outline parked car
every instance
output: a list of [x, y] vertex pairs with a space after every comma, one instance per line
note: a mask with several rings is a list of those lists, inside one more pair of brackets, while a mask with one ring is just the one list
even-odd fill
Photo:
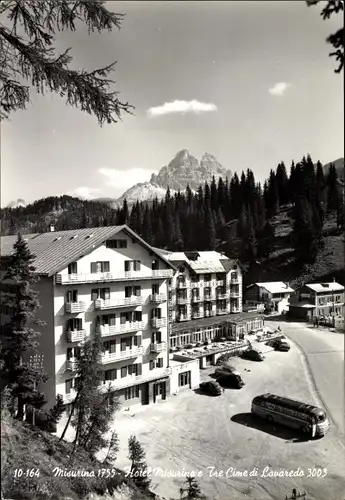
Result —
[[217, 396], [221, 395], [222, 391], [221, 387], [217, 381], [205, 381], [207, 382], [202, 382], [199, 387], [200, 390], [206, 394], [213, 396]]
[[223, 387], [230, 388], [234, 388], [238, 389], [242, 388], [245, 384], [241, 376], [235, 373], [231, 373], [226, 375], [221, 376], [218, 380], [219, 384]]
[[248, 349], [244, 351], [243, 350], [242, 356], [245, 360], [246, 359], [254, 361], [262, 361], [266, 358], [265, 357], [260, 351], [253, 349]]
[[285, 340], [279, 339], [281, 340], [276, 341], [274, 345], [273, 346], [276, 351], [282, 351], [286, 352], [290, 350], [290, 344]]
[[229, 364], [223, 364], [223, 365], [216, 367], [215, 372], [216, 377], [227, 376], [225, 375], [233, 374], [240, 375], [240, 372], [233, 366]]

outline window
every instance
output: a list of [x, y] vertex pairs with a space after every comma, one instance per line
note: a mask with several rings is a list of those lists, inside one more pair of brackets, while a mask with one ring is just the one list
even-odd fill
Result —
[[115, 380], [116, 380], [117, 376], [117, 370], [115, 369], [111, 369], [113, 370], [106, 370], [104, 373], [104, 382]]
[[160, 331], [159, 331], [152, 333], [151, 340], [152, 343], [161, 343], [162, 341], [162, 335]]
[[91, 297], [92, 301], [99, 299], [107, 300], [110, 299], [110, 288], [99, 288], [97, 289], [92, 289], [91, 292]]
[[101, 316], [101, 325], [115, 326], [116, 318], [115, 314], [107, 314]]
[[78, 302], [78, 290], [71, 290], [67, 292], [66, 297], [67, 303], [73, 303]]
[[122, 368], [121, 366], [121, 378], [123, 378], [127, 376], [127, 366], [123, 366]]
[[68, 265], [68, 274], [77, 274], [77, 262], [73, 262]]
[[80, 347], [75, 347], [71, 348], [67, 348], [67, 360], [70, 360], [76, 358], [80, 359], [81, 352]]
[[115, 249], [118, 248], [127, 248], [127, 240], [107, 240], [106, 243], [106, 247], [109, 248]]
[[134, 296], [141, 296], [141, 286], [126, 286], [125, 289], [125, 297], [128, 298]]
[[133, 345], [137, 347], [140, 347], [142, 344], [142, 339], [141, 335], [137, 335], [133, 337]]
[[104, 350], [110, 353], [115, 353], [116, 351], [116, 342], [115, 340], [111, 340], [109, 341], [105, 341], [103, 344]]
[[204, 281], [209, 282], [211, 281], [211, 274], [205, 274], [204, 279]]
[[159, 270], [159, 261], [155, 260], [152, 261], [151, 269], [154, 270]]
[[152, 370], [155, 368], [155, 362], [154, 360], [150, 360], [149, 369]]
[[152, 287], [152, 295], [158, 295], [159, 293], [159, 285], [157, 284], [153, 284]]
[[136, 386], [130, 387], [125, 389], [125, 400], [133, 399], [134, 398], [138, 398], [140, 394], [139, 387], [137, 384]]
[[109, 261], [99, 261], [97, 262], [91, 262], [90, 266], [91, 268], [91, 273], [105, 273], [110, 271], [110, 265]]
[[83, 329], [82, 326], [82, 318], [70, 318], [67, 323], [67, 330], [70, 331], [79, 331]]
[[125, 272], [136, 271], [140, 271], [141, 267], [141, 261], [137, 260], [132, 260], [134, 261], [127, 260], [124, 264], [125, 268]]
[[211, 298], [211, 288], [205, 288], [204, 291], [204, 298], [206, 299]]
[[126, 351], [126, 349], [130, 349], [132, 346], [132, 341], [130, 337], [126, 337], [128, 338], [122, 338], [121, 341], [121, 351]]
[[73, 379], [69, 379], [65, 381], [65, 392], [66, 394], [70, 394], [70, 393], [74, 386], [73, 381]]
[[151, 318], [155, 318], [160, 319], [162, 314], [162, 310], [159, 308], [155, 308], [151, 310]]
[[177, 346], [177, 336], [173, 336], [175, 337], [170, 337], [169, 342], [170, 340], [170, 348], [173, 348]]
[[197, 274], [196, 276], [192, 276], [192, 283], [198, 283], [199, 281], [199, 277]]
[[191, 372], [189, 371], [187, 372], [181, 373], [179, 374], [179, 378], [178, 383], [179, 387], [182, 387], [190, 384]]
[[163, 366], [163, 358], [158, 358], [156, 361], [156, 367], [158, 368], [162, 368]]

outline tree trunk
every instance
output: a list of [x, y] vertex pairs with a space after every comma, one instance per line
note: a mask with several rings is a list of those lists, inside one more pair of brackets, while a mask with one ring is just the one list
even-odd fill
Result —
[[79, 390], [74, 401], [72, 404], [72, 408], [66, 424], [62, 434], [61, 435], [59, 439], [59, 442], [63, 440], [64, 438], [71, 421], [72, 415], [73, 417], [75, 407], [78, 399], [79, 397], [80, 392]]

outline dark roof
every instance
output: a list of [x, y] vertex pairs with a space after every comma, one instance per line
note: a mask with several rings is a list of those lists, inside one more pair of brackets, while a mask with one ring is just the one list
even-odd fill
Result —
[[230, 259], [226, 258], [224, 259], [220, 259], [220, 261], [226, 272], [228, 272], [234, 268], [232, 267], [236, 264], [242, 267], [240, 263], [239, 263], [237, 259]]
[[[154, 249], [126, 225], [119, 226], [110, 226], [61, 231], [55, 231], [25, 235], [22, 236], [27, 242], [30, 251], [35, 255], [35, 259], [33, 263], [36, 269], [36, 273], [50, 276], [64, 269], [68, 264], [77, 260], [101, 245], [105, 241], [122, 231], [140, 243], [147, 249], [163, 261], [171, 268], [176, 269], [167, 259]], [[3, 236], [1, 239], [1, 257], [9, 257], [13, 252], [13, 246], [17, 239], [17, 236]]]
[[225, 323], [238, 323], [243, 321], [250, 320], [257, 317], [258, 318], [263, 316], [259, 312], [255, 311], [256, 312], [246, 312], [224, 315], [210, 317], [176, 323], [172, 323], [172, 333], [177, 333], [183, 331], [187, 331], [205, 326], [209, 326], [218, 325]]

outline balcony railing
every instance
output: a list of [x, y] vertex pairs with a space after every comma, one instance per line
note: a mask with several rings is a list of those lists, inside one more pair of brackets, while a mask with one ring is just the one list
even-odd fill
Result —
[[199, 312], [192, 312], [192, 319], [199, 319], [203, 317], [204, 317], [203, 313]]
[[225, 286], [226, 281], [224, 280], [226, 279], [221, 279], [223, 280], [217, 280], [216, 282], [216, 286]]
[[129, 322], [119, 325], [98, 325], [97, 330], [101, 335], [102, 337], [120, 334], [140, 331], [144, 329], [146, 325], [142, 320], [137, 322]]
[[201, 302], [203, 300], [201, 296], [192, 296], [191, 302], [194, 303]]
[[204, 312], [204, 316], [207, 317], [212, 317], [216, 315], [216, 312], [215, 311], [211, 311], [207, 310]]
[[65, 309], [66, 313], [80, 313], [85, 311], [86, 309], [86, 303], [82, 302], [68, 302], [66, 303], [65, 304]]
[[71, 358], [71, 359], [66, 361], [66, 370], [69, 371], [76, 371], [77, 363], [77, 359], [75, 358]]
[[238, 284], [239, 282], [239, 278], [237, 277], [231, 277], [230, 279], [230, 283], [233, 284]]
[[167, 318], [151, 318], [151, 326], [155, 328], [160, 328], [166, 326], [167, 320]]
[[228, 299], [229, 295], [226, 293], [217, 293], [216, 298], [220, 300], [223, 299]]
[[176, 299], [176, 303], [181, 305], [182, 304], [187, 304], [189, 301], [188, 297], [177, 297]]
[[151, 294], [149, 299], [151, 303], [160, 304], [158, 303], [166, 302], [167, 300], [167, 295], [165, 294]]
[[161, 352], [166, 351], [167, 347], [166, 342], [162, 342], [158, 343], [156, 342], [150, 344], [150, 351], [154, 353], [159, 353]]
[[101, 359], [103, 364], [111, 363], [123, 360], [137, 357], [143, 354], [143, 347], [134, 347], [131, 349], [127, 349], [123, 351], [115, 352], [107, 352], [102, 355]]
[[171, 374], [171, 367], [166, 367], [168, 368], [155, 369], [150, 372], [150, 374], [135, 375], [131, 375], [127, 376], [122, 379], [117, 379], [112, 381], [108, 381], [103, 384], [99, 387], [104, 391], [107, 390], [108, 384], [110, 384], [112, 389], [115, 390], [140, 384], [168, 376]]
[[217, 309], [216, 314], [219, 315], [223, 315], [228, 313], [229, 312], [225, 309]]
[[179, 322], [188, 321], [189, 319], [187, 315], [177, 315], [176, 320]]
[[122, 281], [146, 279], [158, 279], [171, 278], [173, 275], [173, 270], [166, 269], [168, 270], [148, 270], [143, 272], [141, 271], [126, 271], [119, 273], [106, 272], [81, 274], [56, 274], [56, 284], [88, 283], [101, 282]]
[[240, 292], [238, 291], [235, 292], [233, 291], [230, 292], [230, 297], [233, 298], [238, 298], [240, 296]]
[[77, 330], [71, 331], [69, 330], [65, 332], [66, 334], [66, 338], [67, 342], [71, 343], [80, 342], [84, 341], [86, 337], [86, 330]]
[[240, 311], [240, 309], [238, 308], [230, 308], [230, 313], [239, 313]]
[[95, 300], [94, 305], [95, 303], [95, 309], [105, 310], [109, 309], [125, 307], [135, 307], [143, 304], [144, 300], [143, 297], [137, 296], [130, 297], [115, 299], [99, 299]]
[[209, 295], [205, 296], [204, 294], [204, 302], [211, 301], [217, 300], [215, 299], [217, 298], [213, 295]]

